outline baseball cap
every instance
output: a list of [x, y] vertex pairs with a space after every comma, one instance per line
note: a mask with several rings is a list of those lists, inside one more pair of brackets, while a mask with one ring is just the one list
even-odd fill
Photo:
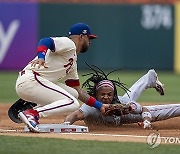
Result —
[[69, 36], [72, 35], [81, 35], [79, 34], [87, 35], [90, 39], [94, 39], [98, 37], [97, 36], [91, 33], [90, 27], [86, 24], [84, 23], [77, 23], [73, 25], [72, 25], [69, 31]]

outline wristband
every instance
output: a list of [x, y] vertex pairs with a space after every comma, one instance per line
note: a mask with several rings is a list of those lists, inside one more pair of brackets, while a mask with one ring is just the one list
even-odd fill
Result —
[[43, 52], [39, 52], [38, 55], [38, 59], [41, 58], [45, 60], [45, 53]]
[[147, 117], [151, 119], [152, 117], [151, 113], [149, 112], [144, 112], [143, 111], [142, 116], [143, 119]]
[[100, 102], [96, 100], [95, 104], [94, 102], [94, 107], [100, 110], [103, 104]]
[[101, 108], [103, 104], [95, 99], [94, 97], [90, 96], [88, 101], [87, 104], [88, 105], [92, 107], [94, 107], [100, 110], [100, 108]]

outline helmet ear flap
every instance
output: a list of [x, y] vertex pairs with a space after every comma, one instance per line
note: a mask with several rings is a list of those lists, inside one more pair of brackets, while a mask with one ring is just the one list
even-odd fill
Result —
[[28, 102], [20, 98], [20, 99], [15, 102], [9, 109], [8, 111], [8, 115], [11, 120], [16, 123], [22, 123], [22, 122], [18, 117], [19, 112], [23, 111], [27, 109], [30, 109], [36, 106], [37, 105], [36, 103]]

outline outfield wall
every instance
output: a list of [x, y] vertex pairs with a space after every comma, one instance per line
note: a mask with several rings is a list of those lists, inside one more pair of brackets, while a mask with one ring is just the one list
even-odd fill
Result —
[[0, 11], [1, 9], [0, 18], [0, 70], [17, 70], [21, 69], [35, 56], [35, 52], [34, 52], [37, 45], [38, 33], [38, 5], [35, 3], [0, 3]]
[[[71, 25], [77, 22], [83, 22], [88, 23], [91, 27], [93, 32], [97, 34], [99, 38], [95, 40], [92, 40], [92, 45], [87, 53], [79, 56], [78, 61], [79, 68], [82, 69], [87, 68], [84, 62], [88, 62], [90, 64], [94, 64], [104, 69], [113, 69], [118, 68], [131, 69], [147, 69], [152, 68], [164, 70], [174, 70], [174, 9], [174, 5], [122, 5], [118, 4], [114, 5], [92, 4], [49, 4], [44, 3], [40, 4], [36, 3], [16, 3], [16, 6], [12, 3], [0, 3], [0, 8], [4, 13], [0, 15], [0, 69], [22, 69], [30, 59], [35, 56], [36, 45], [37, 45], [39, 39], [43, 37], [56, 36], [62, 36], [66, 35]], [[19, 24], [15, 26], [13, 21], [18, 21]]]

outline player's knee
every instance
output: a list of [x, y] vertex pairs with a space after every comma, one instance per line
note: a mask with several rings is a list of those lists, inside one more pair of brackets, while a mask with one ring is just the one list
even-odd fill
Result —
[[77, 99], [74, 99], [73, 108], [73, 110], [77, 110], [80, 106], [80, 105]]

